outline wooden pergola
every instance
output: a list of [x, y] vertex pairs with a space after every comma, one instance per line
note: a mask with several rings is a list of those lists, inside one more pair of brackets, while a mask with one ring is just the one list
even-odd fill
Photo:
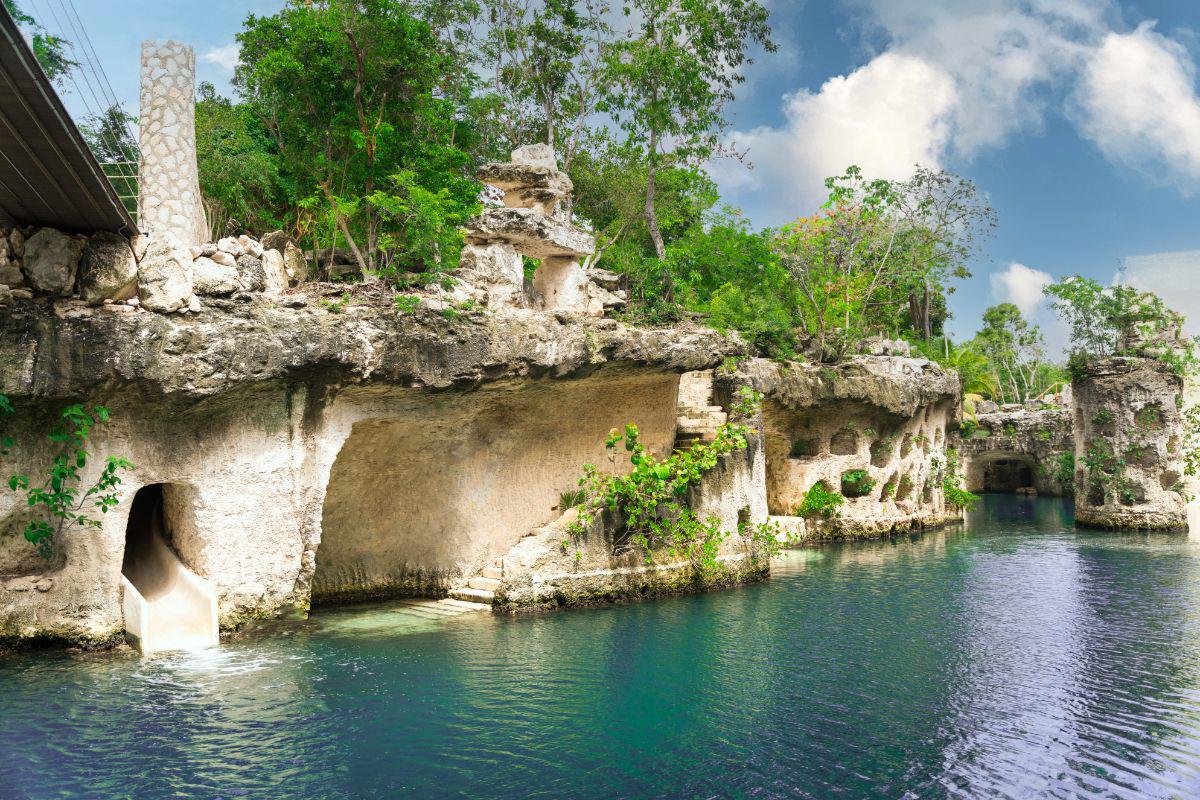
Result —
[[0, 227], [14, 224], [48, 226], [71, 232], [115, 231], [135, 234], [135, 224], [44, 73], [18, 26], [0, 3]]

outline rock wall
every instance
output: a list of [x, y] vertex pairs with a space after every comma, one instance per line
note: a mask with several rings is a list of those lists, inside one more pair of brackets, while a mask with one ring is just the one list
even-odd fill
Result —
[[648, 554], [626, 542], [620, 520], [610, 514], [598, 516], [580, 537], [570, 530], [578, 514], [575, 508], [521, 540], [502, 558], [502, 583], [497, 592], [497, 603], [508, 610], [585, 605], [615, 600], [713, 588], [765, 577], [769, 569], [769, 558], [743, 526], [764, 524], [769, 518], [764, 490], [765, 462], [760, 426], [753, 420], [754, 430], [746, 450], [723, 455], [716, 469], [704, 476], [700, 485], [692, 490], [687, 503], [701, 520], [715, 519], [726, 537], [720, 545], [716, 571], [701, 570], [688, 558], [662, 550]]
[[1131, 356], [1095, 360], [1074, 382], [1073, 424], [1075, 444], [1076, 482], [1075, 504], [1077, 524], [1103, 528], [1187, 530], [1187, 520], [1182, 457], [1183, 435], [1183, 378], [1159, 359]]
[[[956, 418], [959, 392], [957, 376], [928, 361], [903, 357], [859, 356], [833, 367], [779, 363], [756, 359], [742, 363], [734, 373], [718, 374], [718, 395], [728, 396], [742, 382], [766, 394], [763, 420], [767, 503], [770, 514], [794, 541], [877, 536], [939, 524], [960, 515], [943, 501], [942, 479], [948, 460], [947, 426]], [[806, 494], [818, 483], [845, 499], [834, 515], [801, 514]]]
[[194, 124], [195, 106], [195, 54], [190, 46], [174, 41], [147, 41], [142, 43], [139, 142], [140, 151], [138, 221], [141, 230], [185, 248], [209, 240], [208, 227], [199, 188]]
[[954, 439], [961, 458], [965, 479], [964, 488], [972, 492], [1011, 492], [1031, 487], [1037, 494], [1056, 496], [1072, 494], [1073, 489], [1075, 448], [1071, 412], [1066, 408], [1022, 409], [978, 414], [976, 419], [967, 421]]
[[661, 449], [673, 442], [677, 373], [705, 368], [741, 350], [741, 343], [706, 329], [637, 330], [607, 320], [559, 319], [543, 314], [472, 312], [452, 321], [429, 309], [403, 315], [385, 307], [338, 313], [321, 308], [286, 308], [247, 297], [211, 300], [205, 315], [114, 314], [73, 301], [15, 300], [0, 321], [0, 388], [18, 406], [7, 431], [18, 441], [5, 466], [36, 474], [52, 456], [46, 435], [59, 409], [70, 402], [103, 402], [113, 418], [95, 430], [85, 481], [94, 481], [104, 456], [122, 454], [134, 463], [120, 505], [103, 516], [101, 528], [66, 531], [56, 560], [42, 562], [20, 536], [27, 512], [16, 493], [0, 493], [0, 640], [58, 639], [92, 647], [117, 641], [122, 631], [119, 584], [129, 508], [139, 487], [163, 483], [172, 545], [186, 566], [215, 584], [223, 629], [256, 617], [305, 611], [315, 593], [332, 599], [391, 593], [433, 593], [552, 517], [558, 493], [570, 487], [583, 461], [596, 459], [608, 429], [634, 419]]

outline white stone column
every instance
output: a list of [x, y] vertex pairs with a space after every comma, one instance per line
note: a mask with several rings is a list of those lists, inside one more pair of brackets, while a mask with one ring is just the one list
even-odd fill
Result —
[[199, 189], [195, 136], [195, 55], [192, 47], [175, 41], [146, 41], [142, 43], [139, 137], [140, 149], [138, 223], [142, 231], [156, 237], [170, 237], [183, 247], [199, 244], [210, 239]]

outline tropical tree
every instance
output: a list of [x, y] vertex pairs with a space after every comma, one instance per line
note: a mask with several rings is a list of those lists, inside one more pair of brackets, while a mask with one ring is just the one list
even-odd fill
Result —
[[589, 0], [483, 0], [490, 26], [480, 54], [492, 77], [492, 89], [503, 101], [498, 113], [510, 147], [526, 142], [527, 136], [540, 127], [540, 137], [558, 152], [564, 171], [569, 171], [602, 93], [601, 53], [614, 34], [607, 20], [608, 4]]
[[899, 230], [890, 215], [897, 202], [894, 184], [882, 179], [866, 179], [859, 168], [851, 166], [844, 175], [826, 179], [829, 197], [819, 213], [798, 219], [781, 229], [776, 238], [776, 250], [795, 284], [798, 322], [813, 342], [813, 350], [823, 359], [835, 360], [846, 354], [870, 331], [896, 325], [900, 280], [897, 240]]
[[[751, 62], [749, 48], [756, 45], [769, 52], [777, 48], [771, 38], [767, 9], [754, 0], [712, 0], [704, 2], [669, 0], [625, 0], [623, 11], [632, 26], [627, 34], [611, 43], [602, 53], [604, 95], [597, 108], [612, 115], [630, 143], [644, 149], [646, 166], [643, 214], [656, 257], [661, 260], [666, 257], [666, 242], [661, 229], [657, 201], [658, 179], [664, 167], [697, 165], [722, 152], [720, 134], [725, 125], [724, 106], [735, 97], [734, 86], [744, 81], [743, 67]], [[668, 278], [668, 298], [673, 289]]]
[[72, 42], [52, 34], [39, 23], [35, 18], [24, 12], [15, 0], [3, 0], [5, 8], [16, 22], [29, 30], [32, 49], [37, 60], [48, 78], [55, 83], [62, 87], [66, 78], [72, 70], [80, 65], [68, 55]]
[[975, 344], [992, 364], [1003, 401], [1022, 403], [1040, 394], [1048, 377], [1045, 368], [1045, 355], [1044, 340], [1039, 327], [1028, 322], [1013, 303], [1002, 303], [984, 310], [983, 326], [975, 338]]
[[[456, 66], [428, 23], [413, 14], [418, 7], [390, 0], [293, 0], [281, 11], [269, 17], [250, 16], [238, 37], [243, 57], [234, 84], [271, 138], [279, 158], [279, 170], [291, 186], [298, 207], [312, 214], [312, 224], [329, 229], [332, 242], [342, 237], [366, 276], [380, 269], [433, 269], [456, 264], [461, 240], [458, 228], [477, 208], [478, 185], [467, 176], [471, 158], [455, 144], [460, 121], [456, 102], [440, 94], [445, 70]], [[396, 254], [418, 254], [412, 263], [397, 264]]]
[[970, 278], [967, 260], [978, 250], [982, 239], [996, 227], [996, 213], [980, 196], [972, 181], [944, 170], [934, 170], [917, 165], [913, 176], [908, 180], [895, 185], [895, 203], [891, 213], [899, 229], [898, 245], [908, 303], [907, 316], [915, 332], [928, 342], [934, 334], [934, 323], [939, 307], [944, 314], [946, 293], [954, 291], [948, 280]]

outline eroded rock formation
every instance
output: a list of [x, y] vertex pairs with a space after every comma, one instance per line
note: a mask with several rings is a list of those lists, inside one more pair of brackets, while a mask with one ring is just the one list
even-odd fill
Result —
[[14, 470], [38, 471], [50, 458], [47, 430], [61, 405], [76, 401], [104, 402], [114, 418], [95, 430], [90, 480], [106, 455], [125, 454], [138, 468], [126, 476], [125, 494], [99, 529], [69, 530], [54, 561], [42, 561], [20, 535], [28, 514], [15, 493], [0, 496], [0, 639], [58, 638], [86, 645], [112, 642], [121, 636], [120, 579], [129, 507], [138, 488], [161, 483], [171, 545], [186, 566], [216, 587], [222, 627], [307, 607], [312, 600], [444, 593], [537, 528], [556, 519], [560, 493], [572, 487], [584, 462], [604, 459], [604, 439], [610, 429], [635, 421], [655, 448], [664, 451], [674, 444], [678, 373], [701, 369], [742, 350], [741, 342], [706, 329], [638, 330], [607, 320], [561, 321], [548, 314], [476, 312], [451, 321], [425, 308], [404, 315], [383, 307], [337, 313], [321, 308], [283, 309], [244, 294], [233, 299], [212, 298], [203, 315], [113, 314], [77, 301], [14, 300], [0, 323], [0, 388], [13, 399], [16, 446], [5, 462]]
[[[876, 536], [934, 525], [959, 516], [958, 511], [945, 505], [941, 480], [954, 454], [948, 452], [947, 425], [956, 418], [959, 392], [958, 376], [922, 359], [884, 356], [857, 356], [840, 365], [823, 367], [753, 359], [718, 377], [718, 395], [727, 395], [743, 382], [766, 394], [764, 417], [766, 497], [770, 514], [793, 540]], [[831, 513], [801, 514], [806, 495], [816, 484], [843, 497], [841, 506]]]
[[1032, 489], [1035, 494], [1056, 496], [1069, 494], [1073, 491], [1074, 469], [1074, 439], [1070, 409], [1056, 407], [1029, 409], [1020, 407], [1004, 411], [997, 409], [988, 413], [981, 413], [963, 429], [969, 433], [956, 437], [955, 441], [961, 457], [966, 489], [972, 492], [1013, 492]]
[[1186, 530], [1187, 522], [1182, 456], [1183, 438], [1183, 379], [1171, 366], [1156, 357], [1124, 356], [1095, 361], [1073, 382], [1074, 394], [1073, 423], [1075, 443], [1076, 483], [1075, 503], [1077, 524], [1093, 527]]

